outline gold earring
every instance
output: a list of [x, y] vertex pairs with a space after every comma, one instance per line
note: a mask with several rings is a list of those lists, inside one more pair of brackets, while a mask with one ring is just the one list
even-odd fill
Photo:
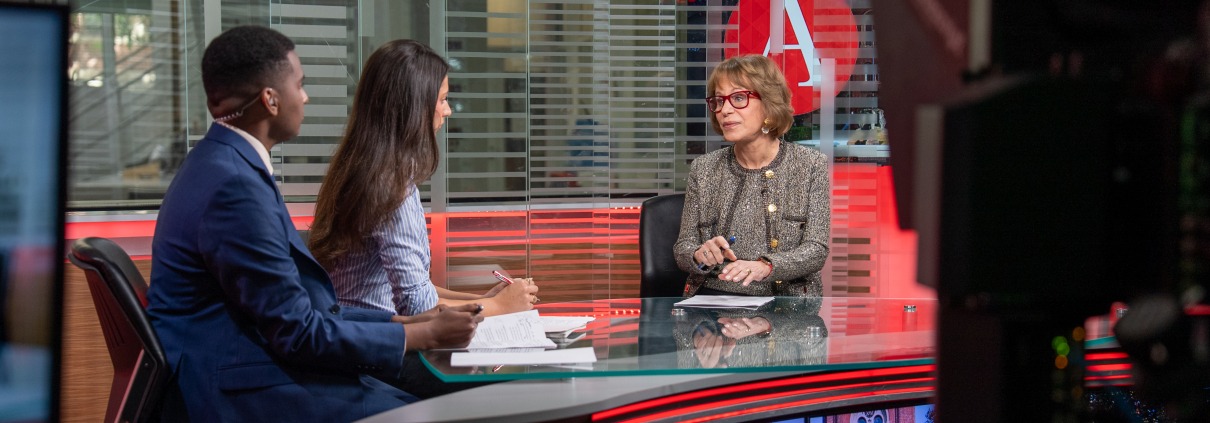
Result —
[[772, 130], [768, 127], [769, 123], [769, 121], [766, 117], [763, 122], [763, 127], [762, 125], [761, 131], [763, 134], [767, 134]]

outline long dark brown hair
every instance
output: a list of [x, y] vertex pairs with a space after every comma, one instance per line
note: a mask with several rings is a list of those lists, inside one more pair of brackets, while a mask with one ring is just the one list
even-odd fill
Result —
[[370, 56], [363, 70], [343, 138], [332, 158], [318, 196], [309, 247], [318, 261], [329, 270], [339, 258], [362, 247], [364, 240], [401, 205], [411, 189], [429, 178], [437, 169], [439, 157], [434, 121], [440, 88], [450, 66], [428, 46], [412, 40], [396, 40], [383, 45]]

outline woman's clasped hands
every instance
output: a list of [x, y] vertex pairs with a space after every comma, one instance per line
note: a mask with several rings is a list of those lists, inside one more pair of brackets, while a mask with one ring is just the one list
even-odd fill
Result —
[[744, 286], [748, 286], [751, 282], [762, 280], [769, 276], [771, 272], [770, 267], [763, 262], [758, 260], [737, 260], [725, 266], [719, 274], [719, 279], [727, 281], [739, 282]]
[[694, 258], [702, 270], [719, 265], [724, 265], [719, 274], [719, 280], [738, 282], [745, 286], [755, 281], [763, 280], [771, 274], [772, 270], [770, 266], [764, 262], [757, 260], [740, 260], [730, 247], [730, 243], [721, 236], [717, 236], [704, 242], [694, 253]]

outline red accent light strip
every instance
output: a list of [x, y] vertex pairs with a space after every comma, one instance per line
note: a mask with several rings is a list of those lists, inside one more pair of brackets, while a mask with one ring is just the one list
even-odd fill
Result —
[[1098, 353], [1085, 353], [1085, 361], [1114, 360], [1126, 359], [1129, 357], [1123, 352], [1102, 352]]
[[1093, 376], [1089, 376], [1084, 379], [1087, 381], [1100, 381], [1117, 380], [1130, 379], [1132, 375], [1126, 374], [1118, 374], [1116, 375], [1109, 375]]
[[1101, 365], [1093, 365], [1087, 366], [1086, 371], [1091, 372], [1098, 372], [1121, 371], [1127, 371], [1131, 369], [1130, 364], [1105, 364]]
[[1210, 315], [1210, 305], [1196, 304], [1189, 307], [1185, 310], [1186, 314], [1192, 316], [1205, 316]]
[[308, 230], [313, 222], [315, 216], [291, 216], [291, 220], [297, 230]]
[[[684, 423], [695, 423], [754, 414], [764, 412], [787, 409], [813, 404], [827, 403], [856, 398], [919, 392], [931, 392], [934, 388], [930, 386], [915, 387], [843, 394], [826, 397], [808, 399], [772, 405], [749, 408], [685, 420], [680, 420]], [[709, 403], [647, 416], [624, 421], [626, 423], [633, 423], [664, 419], [680, 415], [686, 415], [736, 403], [749, 402], [749, 400], [741, 400], [728, 403]], [[870, 383], [860, 385], [882, 385], [880, 384]]]
[[[110, 239], [125, 238], [152, 237], [155, 231], [156, 223], [155, 219], [147, 220], [70, 222], [65, 223], [65, 239], [77, 239], [89, 237], [101, 237]], [[309, 229], [313, 221], [313, 216], [299, 216], [290, 218], [297, 229], [302, 230]]]
[[[742, 384], [706, 389], [663, 397], [619, 407], [596, 413], [591, 418], [595, 421], [610, 418], [642, 410], [690, 400], [699, 399], [758, 389], [765, 389], [804, 384], [898, 375], [935, 371], [935, 365], [930, 364], [896, 368], [886, 368], [848, 371], [835, 373], [813, 374], [783, 379]], [[815, 390], [834, 390], [838, 387], [811, 388]], [[930, 377], [924, 380], [934, 380]]]
[[68, 222], [65, 226], [65, 239], [77, 239], [89, 237], [100, 237], [112, 239], [116, 238], [149, 237], [153, 235], [156, 224], [156, 220], [134, 220], [128, 221], [84, 222]]

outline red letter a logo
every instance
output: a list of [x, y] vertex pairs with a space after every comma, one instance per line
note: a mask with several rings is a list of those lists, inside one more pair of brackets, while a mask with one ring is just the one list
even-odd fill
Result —
[[[726, 43], [738, 45], [738, 48], [726, 48], [725, 57], [747, 54], [761, 54], [769, 57], [779, 64], [785, 74], [793, 96], [792, 101], [795, 116], [819, 109], [821, 82], [819, 67], [821, 58], [835, 58], [836, 91], [840, 91], [849, 80], [856, 59], [858, 43], [855, 20], [850, 7], [842, 0], [741, 0], [728, 22], [734, 29], [726, 31], [724, 38]], [[782, 13], [782, 37], [771, 36], [770, 15], [778, 11]]]

